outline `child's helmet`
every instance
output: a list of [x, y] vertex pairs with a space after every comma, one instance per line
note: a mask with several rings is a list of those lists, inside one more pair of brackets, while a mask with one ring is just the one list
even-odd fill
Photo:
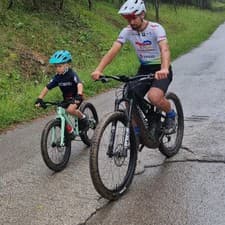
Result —
[[124, 15], [133, 14], [137, 15], [142, 13], [143, 11], [146, 12], [146, 8], [143, 0], [127, 0], [121, 7], [119, 11], [117, 12], [120, 14]]
[[57, 51], [53, 54], [49, 60], [49, 63], [52, 64], [60, 64], [67, 63], [72, 61], [72, 57], [69, 51], [65, 50], [59, 50]]

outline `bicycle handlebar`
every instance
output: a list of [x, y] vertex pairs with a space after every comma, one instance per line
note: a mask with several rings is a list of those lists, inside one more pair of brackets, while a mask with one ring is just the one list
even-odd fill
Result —
[[99, 80], [103, 82], [101, 83], [105, 83], [108, 82], [108, 78], [116, 80], [122, 82], [126, 83], [131, 81], [140, 80], [140, 81], [147, 80], [153, 80], [155, 75], [151, 73], [150, 74], [144, 75], [140, 75], [132, 77], [130, 77], [126, 75], [104, 75], [100, 76]]
[[[70, 100], [67, 100], [65, 104], [65, 101], [53, 101], [55, 102], [49, 101], [43, 101], [43, 106], [40, 106], [45, 109], [49, 106], [53, 106], [64, 107], [64, 105], [70, 103]], [[72, 103], [73, 103], [72, 99], [71, 102]]]

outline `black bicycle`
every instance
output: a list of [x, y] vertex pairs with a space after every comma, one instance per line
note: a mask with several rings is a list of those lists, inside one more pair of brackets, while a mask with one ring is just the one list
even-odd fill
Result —
[[[132, 77], [124, 76], [101, 76], [101, 82], [107, 82], [110, 78], [125, 83], [122, 88], [116, 92], [114, 111], [105, 115], [97, 126], [92, 140], [92, 144], [90, 154], [90, 172], [93, 184], [99, 194], [103, 197], [110, 200], [116, 200], [126, 192], [132, 181], [134, 176], [136, 166], [137, 154], [145, 146], [149, 148], [158, 148], [161, 153], [168, 157], [175, 155], [179, 150], [182, 143], [184, 127], [184, 122], [182, 106], [178, 97], [172, 92], [166, 94], [166, 98], [170, 101], [172, 107], [176, 113], [175, 124], [175, 130], [169, 134], [165, 132], [165, 122], [166, 114], [154, 106], [144, 98], [137, 95], [132, 89], [137, 85], [141, 85], [142, 82], [151, 82], [155, 77], [151, 74]], [[139, 138], [136, 137], [132, 125], [133, 118], [141, 129]]]
[[88, 122], [89, 126], [83, 130], [80, 129], [77, 116], [73, 116], [67, 113], [65, 109], [65, 104], [68, 104], [68, 102], [43, 102], [44, 108], [51, 106], [56, 106], [56, 118], [49, 121], [45, 126], [42, 132], [41, 139], [41, 149], [42, 157], [47, 167], [54, 171], [59, 172], [65, 168], [69, 160], [71, 152], [71, 141], [75, 140], [76, 141], [80, 139], [88, 146], [90, 146], [93, 134], [96, 127], [98, 123], [98, 117], [97, 112], [93, 104], [89, 102], [84, 102], [79, 106], [80, 111], [86, 114], [88, 118]]

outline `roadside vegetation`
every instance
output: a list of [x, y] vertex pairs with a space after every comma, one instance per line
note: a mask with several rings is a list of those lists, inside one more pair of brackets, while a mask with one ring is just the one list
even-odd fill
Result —
[[[31, 120], [49, 112], [48, 111], [34, 108], [34, 102], [41, 90], [51, 78], [54, 74], [54, 68], [48, 65], [48, 58], [55, 50], [66, 49], [71, 52], [74, 60], [72, 64], [73, 68], [77, 71], [84, 83], [86, 98], [93, 96], [118, 84], [114, 82], [106, 85], [91, 80], [90, 74], [96, 66], [103, 55], [111, 46], [121, 28], [126, 25], [126, 21], [121, 18], [117, 13], [118, 9], [113, 4], [99, 1], [92, 6], [92, 10], [88, 9], [87, 4], [77, 4], [76, 1], [68, 0], [64, 5], [63, 10], [45, 9], [34, 10], [21, 4], [14, 5], [10, 10], [0, 10], [0, 91], [0, 131], [1, 131], [20, 122]], [[225, 21], [224, 10], [216, 11], [204, 10], [188, 6], [177, 6], [175, 11], [173, 5], [165, 4], [160, 4], [160, 17], [159, 21], [166, 29], [171, 49], [173, 60], [182, 54], [197, 46], [211, 35], [218, 25]], [[121, 53], [105, 72], [108, 74], [133, 74], [137, 70], [138, 64], [136, 57], [132, 48], [127, 44]], [[46, 100], [61, 99], [61, 94], [57, 88], [49, 93]], [[148, 8], [147, 18], [153, 21], [155, 20], [155, 15], [154, 6], [149, 3]], [[219, 2], [219, 7], [222, 8], [222, 2]]]

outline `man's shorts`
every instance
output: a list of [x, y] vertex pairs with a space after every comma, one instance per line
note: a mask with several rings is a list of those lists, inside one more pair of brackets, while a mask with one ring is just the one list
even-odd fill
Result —
[[[165, 93], [166, 93], [170, 83], [171, 83], [173, 75], [172, 69], [170, 65], [168, 77], [165, 79], [163, 79], [159, 80], [155, 79], [151, 82], [147, 83], [142, 83], [134, 85], [132, 89], [133, 89], [138, 96], [142, 97], [146, 96], [145, 95], [151, 87], [159, 88], [160, 89]], [[150, 74], [150, 73], [155, 74], [155, 72], [160, 70], [161, 69], [161, 65], [141, 65], [139, 68], [137, 73], [136, 76]], [[136, 83], [138, 82], [136, 81], [135, 81]]]

